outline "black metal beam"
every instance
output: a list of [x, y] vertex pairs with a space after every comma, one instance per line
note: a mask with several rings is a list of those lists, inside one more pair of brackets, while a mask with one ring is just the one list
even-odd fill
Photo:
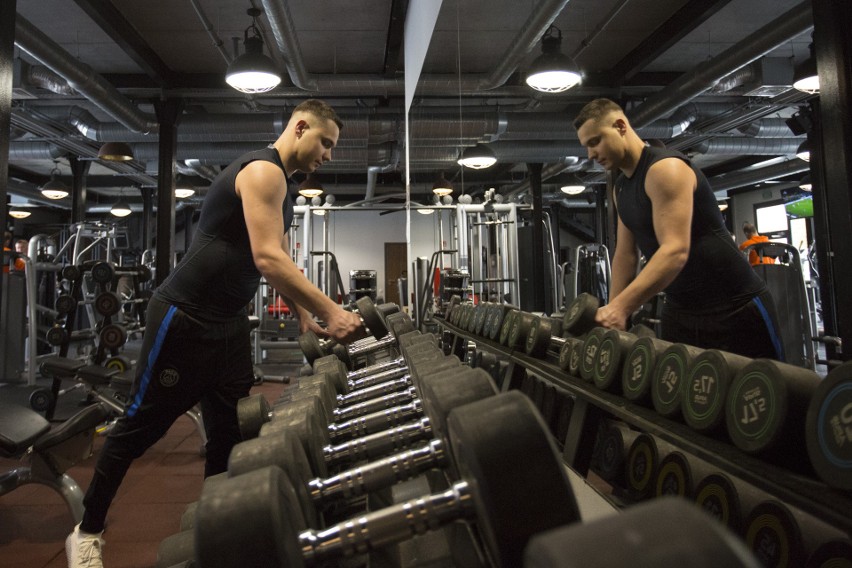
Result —
[[[16, 13], [16, 0], [0, 1], [0, 217], [3, 229], [7, 228], [8, 170], [10, 130], [11, 128], [11, 111], [13, 76], [13, 61]], [[2, 297], [2, 278], [0, 278], [0, 297]]]
[[399, 71], [401, 66], [402, 53], [406, 15], [408, 10], [409, 0], [392, 0], [386, 43], [384, 66], [384, 75], [388, 77], [395, 77]]
[[[815, 141], [810, 137], [814, 151], [811, 163], [812, 178], [821, 183], [824, 187], [815, 194], [815, 201], [822, 197], [823, 205], [816, 207], [826, 213], [827, 231], [817, 231], [817, 249], [822, 251], [820, 258], [820, 282], [826, 333], [840, 338], [847, 348], [843, 350], [834, 345], [827, 345], [828, 358], [850, 360], [849, 347], [852, 343], [852, 298], [844, 292], [852, 283], [852, 246], [849, 236], [852, 231], [852, 70], [852, 41], [848, 34], [848, 25], [852, 18], [852, 5], [846, 0], [813, 0], [814, 31], [817, 65], [820, 82], [819, 104], [815, 105], [814, 129], [819, 135]], [[832, 309], [826, 310], [825, 300], [833, 301]], [[830, 323], [825, 311], [835, 320]]]
[[175, 74], [162, 60], [136, 30], [115, 7], [110, 0], [75, 0], [76, 4], [132, 59], [161, 87], [171, 87], [174, 82]]
[[87, 188], [87, 178], [92, 162], [87, 160], [81, 160], [75, 156], [70, 156], [69, 161], [72, 172], [72, 195], [71, 224], [85, 222], [86, 210]]
[[635, 75], [729, 3], [731, 0], [690, 0], [614, 66], [609, 73], [610, 84], [620, 85]]
[[532, 264], [533, 270], [532, 279], [533, 304], [529, 310], [539, 312], [546, 311], [545, 300], [544, 242], [543, 219], [543, 209], [541, 185], [541, 177], [542, 163], [537, 163], [526, 164], [529, 171], [532, 200]]
[[171, 270], [172, 254], [174, 250], [175, 216], [174, 184], [175, 176], [175, 166], [177, 139], [177, 126], [183, 107], [183, 101], [179, 99], [168, 99], [154, 103], [160, 127], [159, 132], [158, 184], [157, 193], [157, 211], [156, 220], [157, 224], [156, 261], [156, 284], [160, 286]]

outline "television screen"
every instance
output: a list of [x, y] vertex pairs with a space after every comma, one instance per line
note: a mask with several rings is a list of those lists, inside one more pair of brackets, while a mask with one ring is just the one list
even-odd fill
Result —
[[773, 233], [784, 232], [788, 230], [788, 219], [785, 204], [779, 203], [780, 204], [755, 208], [756, 226], [758, 233], [765, 235], [769, 235]]
[[813, 202], [812, 196], [805, 196], [785, 204], [786, 213], [792, 218], [798, 218], [811, 217], [814, 215]]

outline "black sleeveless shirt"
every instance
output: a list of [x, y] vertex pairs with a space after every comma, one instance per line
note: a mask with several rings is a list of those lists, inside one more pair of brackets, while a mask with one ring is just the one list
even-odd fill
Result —
[[[198, 224], [190, 247], [185, 256], [156, 291], [156, 296], [192, 315], [205, 320], [221, 321], [245, 314], [245, 307], [253, 298], [259, 284], [260, 274], [255, 266], [241, 200], [236, 193], [235, 180], [240, 171], [252, 161], [260, 160], [274, 163], [287, 175], [276, 149], [271, 146], [245, 154], [226, 167], [213, 181], [204, 200]], [[293, 204], [289, 191], [283, 204], [284, 230], [289, 230], [294, 214]]]
[[633, 176], [620, 175], [615, 182], [615, 191], [619, 216], [624, 224], [633, 234], [639, 250], [647, 260], [660, 248], [653, 227], [652, 204], [645, 190], [645, 178], [650, 167], [658, 161], [667, 158], [679, 158], [691, 167], [697, 178], [697, 187], [693, 195], [693, 205], [690, 249], [687, 262], [675, 279], [666, 289], [667, 300], [677, 306], [690, 309], [711, 309], [748, 300], [762, 290], [764, 285], [737, 247], [725, 226], [714, 195], [708, 181], [701, 171], [693, 165], [687, 157], [676, 151], [645, 146]]

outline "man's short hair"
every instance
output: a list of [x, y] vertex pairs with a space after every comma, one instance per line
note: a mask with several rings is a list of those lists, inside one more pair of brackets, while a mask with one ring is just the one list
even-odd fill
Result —
[[748, 222], [744, 222], [742, 228], [743, 232], [748, 236], [750, 237], [756, 234], [757, 234], [757, 230], [755, 226], [752, 224]]
[[583, 107], [573, 122], [575, 129], [579, 130], [583, 124], [590, 120], [597, 122], [611, 112], [623, 112], [622, 107], [610, 99], [603, 98], [599, 98], [590, 102]]
[[343, 127], [343, 122], [331, 106], [319, 99], [307, 99], [294, 108], [293, 114], [300, 112], [305, 112], [324, 119], [333, 121], [341, 131]]

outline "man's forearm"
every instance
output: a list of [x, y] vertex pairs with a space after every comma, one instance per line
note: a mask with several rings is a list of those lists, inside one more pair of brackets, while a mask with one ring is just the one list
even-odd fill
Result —
[[618, 295], [613, 298], [612, 302], [618, 304], [620, 309], [627, 313], [632, 313], [642, 305], [650, 300], [658, 293], [662, 291], [675, 279], [682, 269], [685, 263], [685, 256], [678, 253], [670, 253], [661, 248], [655, 253], [647, 264], [639, 273]]

